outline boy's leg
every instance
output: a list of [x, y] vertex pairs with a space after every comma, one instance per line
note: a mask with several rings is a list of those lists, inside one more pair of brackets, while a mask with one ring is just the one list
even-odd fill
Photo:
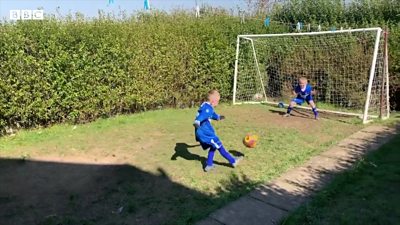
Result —
[[313, 114], [314, 112], [315, 119], [318, 119], [318, 112], [315, 104], [313, 100], [310, 100], [309, 103], [312, 108]]
[[213, 147], [212, 146], [208, 152], [208, 155], [206, 163], [206, 166], [213, 166], [213, 161], [215, 153], [215, 150], [217, 150]]
[[208, 146], [210, 147], [210, 150], [208, 152], [208, 156], [206, 162], [206, 167], [204, 169], [205, 172], [208, 172], [214, 168], [213, 161], [216, 149], [216, 148], [212, 146]]
[[223, 157], [228, 160], [230, 164], [235, 168], [238, 162], [238, 161], [242, 159], [242, 157], [234, 158], [230, 153], [226, 151], [224, 147], [218, 138], [219, 137], [215, 137], [215, 139], [211, 139], [211, 143], [210, 147], [211, 147], [208, 153], [207, 161], [206, 162], [206, 167], [203, 169], [207, 172], [214, 168], [213, 161], [216, 149], [217, 150], [218, 150]]
[[228, 160], [230, 164], [234, 164], [236, 161], [234, 157], [232, 157], [232, 156], [229, 152], [228, 153], [225, 149], [223, 145], [221, 145], [218, 149], [218, 150], [223, 157]]
[[211, 142], [213, 146], [213, 148], [218, 149], [218, 150], [223, 157], [227, 160], [228, 160], [230, 164], [234, 167], [235, 167], [237, 163], [241, 158], [236, 158], [232, 156], [229, 152], [227, 152], [222, 143], [217, 136], [216, 138], [211, 140]]
[[293, 108], [296, 104], [300, 104], [301, 105], [302, 103], [300, 99], [296, 98], [294, 98], [290, 103], [287, 109], [287, 111], [285, 115], [283, 116], [285, 117], [289, 117], [291, 112]]

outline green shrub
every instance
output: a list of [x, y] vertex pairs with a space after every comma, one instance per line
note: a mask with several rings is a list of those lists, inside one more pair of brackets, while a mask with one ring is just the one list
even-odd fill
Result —
[[209, 88], [218, 88], [225, 100], [230, 99], [235, 52], [236, 35], [244, 33], [263, 33], [267, 31], [262, 25], [262, 20], [241, 24], [239, 19], [223, 13], [215, 14], [197, 19], [186, 13], [180, 11], [170, 14], [159, 12], [152, 14], [139, 14], [120, 20], [104, 15], [94, 20], [85, 20], [79, 15], [62, 20], [48, 19], [41, 21], [19, 21], [15, 23], [3, 23], [0, 27], [0, 129], [9, 126], [31, 127], [62, 122], [86, 122], [101, 117], [106, 117], [121, 113], [129, 113], [162, 107], [185, 107], [199, 103]]
[[[7, 127], [32, 127], [64, 122], [85, 122], [122, 113], [130, 113], [163, 107], [187, 107], [200, 102], [209, 88], [218, 88], [224, 100], [231, 100], [236, 42], [237, 34], [289, 32], [290, 28], [286, 25], [273, 23], [267, 28], [263, 27], [263, 18], [248, 18], [245, 24], [240, 24], [240, 19], [222, 10], [209, 10], [199, 20], [186, 12], [178, 11], [168, 14], [163, 12], [141, 13], [117, 19], [110, 15], [100, 14], [98, 19], [87, 20], [80, 14], [62, 19], [48, 18], [42, 21], [17, 21], [16, 23], [4, 22], [0, 23], [0, 131]], [[375, 1], [371, 0], [355, 1], [348, 7], [343, 7], [340, 0], [328, 1], [295, 0], [276, 8], [272, 13], [273, 21], [292, 23], [299, 21], [323, 24], [325, 26], [347, 26], [358, 27], [379, 25], [390, 27], [390, 59], [391, 93], [393, 97], [400, 89], [400, 2], [395, 0]], [[399, 99], [392, 98], [392, 107], [400, 107]]]

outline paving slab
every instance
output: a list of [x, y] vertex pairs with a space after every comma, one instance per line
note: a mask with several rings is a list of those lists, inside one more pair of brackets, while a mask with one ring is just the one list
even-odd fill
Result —
[[341, 141], [338, 145], [340, 147], [357, 150], [361, 150], [363, 149], [368, 151], [370, 149], [372, 150], [378, 146], [380, 146], [382, 142], [384, 142], [391, 138], [391, 137], [397, 133], [398, 127], [373, 126], [369, 126], [351, 135], [345, 139]]
[[207, 218], [197, 223], [197, 225], [223, 225], [225, 224], [221, 223], [210, 217]]
[[319, 155], [322, 156], [332, 158], [341, 159], [342, 161], [346, 161], [350, 163], [351, 164], [358, 160], [364, 155], [365, 151], [363, 151], [360, 149], [351, 149], [343, 147], [335, 146], [329, 150]]
[[348, 169], [353, 166], [353, 161], [351, 161], [345, 158], [341, 158], [331, 157], [323, 155], [319, 155], [313, 157], [308, 161], [304, 164], [304, 167], [311, 169], [309, 170], [314, 170], [323, 171], [326, 173], [339, 173], [344, 171]]
[[249, 193], [250, 196], [273, 206], [280, 209], [287, 211], [291, 211], [293, 210], [305, 202], [311, 199], [312, 191], [308, 189], [280, 180], [267, 185], [262, 185], [258, 187], [253, 191]]
[[354, 162], [362, 158], [363, 156], [371, 151], [375, 150], [392, 138], [398, 131], [398, 128], [394, 127], [372, 126], [359, 131], [340, 142], [339, 144], [324, 152], [319, 156], [322, 156], [340, 159], [343, 161]]
[[336, 174], [331, 173], [328, 171], [321, 169], [315, 169], [308, 167], [299, 167], [284, 174], [275, 181], [281, 182], [282, 181], [306, 189], [313, 191], [318, 191], [324, 186], [332, 181]]
[[276, 208], [263, 202], [249, 196], [245, 196], [229, 204], [225, 207], [211, 214], [210, 217], [215, 220], [223, 224], [228, 225], [273, 225], [278, 224], [279, 220], [286, 214], [286, 211]]

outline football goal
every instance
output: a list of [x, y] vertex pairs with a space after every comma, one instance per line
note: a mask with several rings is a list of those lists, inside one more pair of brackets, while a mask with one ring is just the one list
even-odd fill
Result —
[[[233, 104], [260, 103], [276, 104], [283, 102], [286, 106], [293, 97], [292, 92], [300, 77], [306, 77], [316, 93], [313, 97], [319, 110], [331, 113], [359, 116], [365, 123], [374, 118], [380, 118], [384, 119], [389, 117], [389, 85], [387, 47], [387, 33], [380, 28], [364, 28], [333, 31], [298, 33], [268, 34], [238, 35], [237, 40], [233, 94]], [[298, 106], [309, 109], [308, 105]]]

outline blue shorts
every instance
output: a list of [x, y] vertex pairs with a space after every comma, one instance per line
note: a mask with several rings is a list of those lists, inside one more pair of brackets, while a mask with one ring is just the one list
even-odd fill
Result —
[[305, 102], [307, 102], [308, 105], [309, 103], [309, 102], [313, 100], [312, 97], [308, 96], [309, 97], [304, 98], [306, 99], [297, 97], [293, 99], [291, 100], [299, 105], [301, 105]]
[[211, 139], [204, 142], [197, 139], [197, 141], [199, 141], [201, 146], [203, 149], [204, 150], [208, 150], [206, 149], [213, 148], [218, 149], [222, 146], [222, 142], [218, 139], [220, 138], [215, 138], [217, 139]]

